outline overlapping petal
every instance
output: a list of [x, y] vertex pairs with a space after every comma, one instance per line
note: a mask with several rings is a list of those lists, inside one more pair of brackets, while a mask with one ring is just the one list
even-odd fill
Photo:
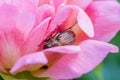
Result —
[[[22, 57], [17, 61], [10, 72], [13, 73], [15, 73], [20, 72], [26, 70], [24, 71], [28, 70], [31, 71], [36, 69], [40, 69], [40, 67], [44, 66], [42, 65], [47, 65], [48, 60], [47, 62], [48, 59], [49, 61], [51, 57], [51, 59], [54, 58], [55, 53], [56, 55], [57, 53], [59, 58], [61, 54], [76, 54], [80, 52], [80, 47], [78, 46], [63, 46], [61, 47], [56, 47], [44, 50], [40, 52], [33, 53]], [[48, 56], [45, 57], [46, 54]], [[52, 63], [54, 62], [49, 62]], [[45, 52], [45, 55], [44, 54]], [[55, 62], [55, 59], [54, 60]]]
[[[4, 26], [5, 27], [0, 26], [1, 27], [0, 30], [0, 48], [1, 46], [0, 51], [0, 57], [1, 61], [5, 67], [6, 65], [7, 68], [11, 68], [14, 63], [20, 56], [21, 55], [20, 53], [21, 51], [22, 53], [21, 48], [23, 44], [23, 40], [24, 42], [23, 38], [23, 34], [21, 34], [21, 32], [14, 27], [12, 27], [6, 26], [8, 27]], [[11, 58], [12, 56], [12, 60]]]
[[69, 5], [70, 4], [78, 6], [83, 9], [86, 9], [88, 6], [93, 0], [67, 0], [67, 4]]
[[85, 40], [87, 41], [83, 41], [80, 45], [81, 51], [77, 54], [71, 55], [67, 55], [63, 57], [55, 63], [48, 69], [42, 74], [39, 75], [39, 73], [36, 74], [36, 76], [53, 77], [51, 78], [55, 79], [72, 79], [78, 77], [83, 74], [86, 73], [96, 67], [106, 56], [109, 52], [113, 51], [117, 52], [118, 50], [119, 49], [115, 46], [107, 43], [91, 40]]
[[94, 35], [94, 31], [93, 26], [91, 21], [84, 11], [81, 9], [79, 9], [78, 16], [77, 17], [78, 23], [80, 27], [89, 37], [93, 37]]
[[[24, 34], [24, 38], [26, 39], [31, 30], [34, 28], [35, 20], [35, 16], [32, 14], [28, 12], [21, 12], [23, 13], [19, 13], [17, 16], [15, 24], [16, 22], [15, 27], [16, 25], [17, 29], [21, 30], [19, 31]], [[25, 19], [25, 17], [26, 17], [26, 18]]]
[[[43, 52], [48, 52], [48, 54], [51, 53], [59, 53], [68, 54], [66, 53], [70, 54], [73, 54], [81, 52], [80, 51], [80, 47], [79, 46], [75, 46], [71, 45], [73, 46], [65, 46], [55, 47], [43, 50], [45, 51]], [[51, 55], [50, 57], [52, 57]]]
[[[50, 17], [46, 19], [42, 22], [30, 32], [28, 39], [26, 43], [26, 47], [25, 50], [26, 52], [24, 53], [30, 53], [36, 51], [40, 46], [39, 45], [47, 38], [45, 37], [48, 27], [49, 23], [51, 19]], [[31, 45], [32, 45], [32, 46], [31, 47]]]
[[36, 25], [40, 24], [43, 20], [49, 17], [53, 17], [55, 13], [54, 7], [53, 7], [49, 5], [48, 5], [44, 4], [46, 5], [41, 6], [37, 9], [36, 16]]
[[[85, 1], [79, 0], [1, 0], [0, 3], [0, 71], [5, 72], [9, 70], [10, 70], [10, 73], [15, 74], [22, 71], [27, 71], [25, 70], [32, 72], [33, 75], [40, 77], [49, 77], [55, 79], [72, 79], [80, 76], [88, 72], [97, 66], [106, 56], [109, 52], [117, 52], [118, 48], [114, 45], [99, 41], [95, 41], [97, 40], [108, 41], [113, 38], [113, 37], [117, 32], [120, 28], [120, 19], [117, 17], [120, 17], [120, 6], [117, 1], [113, 0], [109, 1], [105, 0], [100, 1], [98, 0], [83, 0]], [[60, 31], [64, 31], [66, 30], [70, 30], [74, 32], [75, 34], [75, 41], [72, 45], [68, 45], [53, 47], [45, 49], [44, 48], [44, 42], [48, 43], [47, 42], [46, 39], [51, 39], [54, 35]], [[89, 37], [94, 37], [91, 39], [96, 39], [94, 40], [85, 40], [90, 38]], [[95, 30], [95, 38], [94, 35], [94, 28]], [[110, 11], [112, 10], [113, 12]]]
[[39, 6], [41, 6], [45, 4], [50, 4], [50, 0], [39, 0]]
[[120, 15], [120, 4], [116, 1], [96, 1], [92, 2], [90, 6], [89, 5], [86, 11], [90, 17], [93, 23], [95, 30], [95, 35], [94, 39], [108, 42], [109, 41], [113, 38], [118, 31], [119, 29], [120, 31], [120, 17], [119, 19]]
[[82, 31], [83, 30], [88, 36], [93, 37], [94, 36], [94, 32], [92, 22], [91, 21], [85, 12], [80, 8], [76, 6], [70, 5], [71, 6], [66, 6], [61, 8], [56, 14], [52, 21], [51, 22], [50, 26], [49, 27], [48, 31], [51, 31], [49, 33], [55, 30], [56, 29], [57, 29], [61, 30], [59, 29], [63, 30], [67, 29], [75, 25], [75, 22], [77, 24], [78, 22], [78, 24]]
[[1, 26], [8, 25], [14, 25], [15, 23], [18, 12], [18, 11], [13, 5], [3, 4], [0, 6], [0, 24]]
[[50, 4], [53, 6], [54, 6], [55, 9], [57, 9], [60, 5], [64, 4], [62, 5], [66, 4], [66, 1], [68, 0], [50, 0]]
[[[23, 35], [17, 28], [16, 26], [15, 28], [15, 24], [18, 13], [17, 9], [13, 6], [11, 5], [5, 4], [1, 6], [0, 7], [1, 11], [0, 12], [0, 16], [1, 14], [0, 19], [0, 58], [1, 62], [5, 68], [11, 68], [14, 63], [16, 59], [20, 57], [20, 47], [22, 44], [23, 39], [22, 36]], [[9, 60], [10, 58], [11, 60], [11, 61]], [[12, 60], [11, 58], [12, 56]]]
[[[17, 6], [15, 7], [21, 11], [21, 12], [24, 11], [29, 11], [33, 13], [35, 13], [36, 10], [39, 4], [39, 0], [11, 0], [11, 4]], [[6, 1], [7, 1], [8, 0], [6, 0]]]
[[33, 54], [26, 55], [17, 60], [17, 61], [10, 71], [10, 72], [15, 74], [15, 73], [26, 70], [31, 71], [38, 69], [42, 66], [46, 64], [47, 64], [48, 61], [47, 60], [43, 52], [37, 52], [35, 53], [31, 53]]

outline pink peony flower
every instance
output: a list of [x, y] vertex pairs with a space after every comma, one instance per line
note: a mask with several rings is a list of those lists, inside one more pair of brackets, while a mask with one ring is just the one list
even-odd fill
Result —
[[[115, 1], [100, 1], [84, 0], [86, 1], [78, 0], [23, 0], [0, 0], [0, 61], [1, 59], [0, 66], [0, 71], [2, 72], [14, 74], [24, 71], [30, 71], [32, 75], [39, 77], [49, 77], [55, 79], [71, 79], [79, 77], [95, 68], [106, 56], [110, 52], [117, 52], [118, 48], [112, 44], [106, 43], [113, 38], [120, 28], [120, 19], [118, 18], [120, 15], [120, 5]], [[68, 31], [73, 32], [68, 34]], [[66, 31], [65, 35], [62, 34]], [[57, 39], [62, 39], [60, 40]]]

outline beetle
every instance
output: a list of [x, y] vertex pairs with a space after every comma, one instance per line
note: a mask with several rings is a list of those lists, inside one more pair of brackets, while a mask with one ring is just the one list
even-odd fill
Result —
[[75, 39], [75, 33], [71, 30], [63, 30], [65, 31], [61, 31], [57, 33], [53, 36], [45, 40], [44, 49], [58, 46], [70, 45], [74, 43]]
[[44, 45], [43, 49], [44, 47], [44, 49], [58, 46], [71, 45], [75, 42], [75, 38], [76, 34], [75, 35], [74, 31], [70, 30], [79, 22], [75, 22], [72, 26], [65, 30], [57, 32], [56, 34], [51, 37], [46, 39]]

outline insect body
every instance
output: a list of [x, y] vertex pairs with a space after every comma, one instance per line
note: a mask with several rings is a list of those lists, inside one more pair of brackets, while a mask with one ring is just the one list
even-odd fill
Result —
[[53, 37], [49, 38], [45, 41], [44, 48], [44, 49], [53, 47], [58, 46], [70, 45], [74, 43], [75, 39], [75, 33], [73, 31], [67, 30], [68, 31], [63, 31], [56, 33]]

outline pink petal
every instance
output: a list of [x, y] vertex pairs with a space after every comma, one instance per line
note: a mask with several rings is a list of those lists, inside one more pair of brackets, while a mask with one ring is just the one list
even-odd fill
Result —
[[72, 10], [70, 7], [62, 7], [64, 8], [59, 8], [61, 9], [57, 11], [55, 16], [51, 22], [49, 27], [48, 30], [49, 31], [48, 34], [52, 32], [58, 27], [62, 24], [63, 24], [64, 21], [69, 17], [70, 13]]
[[39, 6], [41, 6], [45, 4], [50, 4], [50, 0], [39, 0]]
[[86, 9], [87, 7], [93, 0], [67, 0], [67, 4], [70, 4], [78, 6], [83, 9]]
[[25, 49], [26, 53], [28, 53], [36, 51], [39, 47], [39, 46], [41, 43], [41, 41], [42, 43], [45, 38], [46, 40], [46, 37], [45, 37], [49, 23], [49, 21], [52, 19], [50, 17], [46, 19], [42, 22], [40, 23], [42, 24], [40, 24], [31, 31], [31, 33], [30, 33], [27, 41], [26, 44], [27, 45]]
[[39, 4], [39, 0], [11, 0], [11, 4], [15, 5], [20, 11], [29, 11], [34, 13], [36, 10]]
[[94, 39], [95, 39], [108, 42], [109, 41], [113, 38], [118, 31], [119, 29], [120, 31], [120, 17], [119, 19], [120, 15], [120, 4], [118, 2], [114, 1], [95, 1], [87, 8], [87, 12], [91, 19], [93, 23], [95, 31], [95, 35]]
[[1, 26], [8, 25], [14, 25], [15, 23], [18, 12], [16, 8], [15, 7], [11, 5], [4, 4], [0, 6], [0, 24]]
[[61, 4], [65, 4], [66, 2], [66, 0], [50, 0], [51, 6], [52, 4], [55, 8], [56, 10]]
[[51, 31], [49, 33], [55, 30], [56, 29], [64, 29], [74, 26], [73, 24], [74, 24], [78, 21], [79, 26], [88, 36], [93, 37], [94, 35], [94, 33], [92, 23], [88, 16], [87, 15], [83, 10], [76, 6], [72, 5], [71, 6], [67, 6], [63, 7], [57, 12], [55, 16], [51, 22], [50, 26], [48, 30], [49, 31]]
[[[51, 53], [49, 52], [53, 53], [51, 52], [60, 53], [67, 54], [65, 53], [72, 54], [79, 53], [80, 51], [80, 47], [78, 46], [59, 46], [61, 47], [56, 47], [50, 48], [43, 50], [46, 52], [47, 52]], [[52, 57], [52, 56], [51, 55], [51, 57]]]
[[40, 9], [37, 9], [36, 17], [37, 21], [36, 19], [37, 23], [36, 22], [37, 26], [39, 24], [45, 19], [49, 17], [52, 17], [53, 16], [55, 12], [54, 13], [54, 8], [48, 5], [44, 5], [40, 7], [38, 8]]
[[93, 37], [94, 35], [94, 31], [93, 26], [91, 21], [87, 15], [83, 10], [79, 8], [78, 16], [77, 17], [78, 23], [80, 27], [89, 37]]
[[38, 53], [34, 53], [27, 55], [24, 56], [19, 59], [18, 58], [18, 62], [17, 60], [15, 64], [13, 67], [10, 71], [10, 73], [14, 74], [18, 72], [25, 71], [25, 70], [32, 71], [38, 69], [45, 64], [47, 64], [47, 60], [43, 52], [36, 52]]
[[1, 4], [8, 3], [6, 4], [11, 4], [11, 0], [0, 0], [0, 4], [3, 3]]
[[29, 33], [33, 28], [35, 26], [33, 26], [35, 22], [35, 16], [32, 14], [28, 12], [23, 12], [19, 14], [17, 18], [16, 25], [17, 28], [23, 33], [24, 33], [24, 36], [26, 39]]
[[14, 27], [10, 25], [3, 25], [5, 26], [0, 26], [0, 60], [5, 68], [11, 68], [15, 61], [19, 58], [21, 54], [20, 53], [22, 52], [21, 47], [24, 40], [23, 39], [23, 34], [20, 33], [19, 30], [18, 30]]
[[[17, 10], [14, 6], [6, 4], [4, 4], [0, 6], [0, 49], [1, 47], [0, 52], [0, 59], [2, 63], [3, 63], [5, 68], [11, 68], [14, 63], [16, 60], [17, 59], [20, 57], [22, 50], [20, 50], [24, 40], [23, 39], [23, 33], [22, 33], [17, 29], [16, 28], [16, 23], [17, 19], [16, 21], [18, 15], [18, 11]], [[11, 58], [12, 56], [12, 60]]]
[[48, 69], [42, 74], [36, 73], [36, 76], [49, 77], [53, 78], [54, 79], [71, 79], [79, 77], [84, 74], [90, 71], [98, 65], [106, 56], [109, 52], [113, 51], [117, 52], [115, 51], [118, 51], [118, 48], [116, 46], [106, 43], [98, 41], [91, 40], [87, 40], [83, 42], [80, 45], [81, 49], [79, 53], [78, 54], [70, 55], [69, 54], [65, 56], [59, 60]]

